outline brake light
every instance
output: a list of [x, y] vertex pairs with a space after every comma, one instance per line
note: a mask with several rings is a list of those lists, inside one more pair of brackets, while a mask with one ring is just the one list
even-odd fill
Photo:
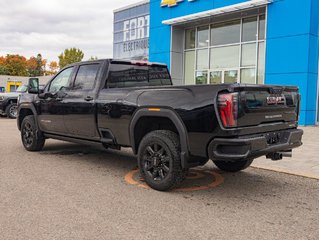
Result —
[[131, 60], [131, 64], [141, 66], [152, 66], [152, 63], [151, 63], [147, 61], [141, 61]]
[[237, 126], [238, 108], [238, 93], [229, 93], [225, 94], [220, 94], [218, 97], [218, 106], [220, 117], [224, 127], [235, 127]]

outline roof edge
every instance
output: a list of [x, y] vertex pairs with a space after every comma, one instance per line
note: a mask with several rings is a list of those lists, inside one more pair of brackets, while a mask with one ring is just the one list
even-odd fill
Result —
[[122, 11], [135, 7], [149, 3], [150, 3], [150, 0], [144, 0], [142, 1], [128, 5], [117, 9], [113, 10], [113, 13], [121, 12]]

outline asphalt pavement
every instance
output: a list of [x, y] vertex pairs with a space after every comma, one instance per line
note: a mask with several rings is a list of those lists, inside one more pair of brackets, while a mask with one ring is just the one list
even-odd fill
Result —
[[105, 150], [101, 147], [86, 146], [52, 140], [48, 140], [42, 152], [33, 153], [25, 151], [21, 143], [15, 120], [0, 118], [0, 239], [8, 240], [15, 239], [156, 239], [312, 239], [319, 239], [319, 180], [254, 168], [250, 168], [243, 172], [234, 174], [218, 171], [211, 162], [201, 168], [193, 170], [180, 190], [169, 192], [158, 192], [146, 187], [135, 172], [137, 166], [136, 159], [128, 149], [121, 151]]

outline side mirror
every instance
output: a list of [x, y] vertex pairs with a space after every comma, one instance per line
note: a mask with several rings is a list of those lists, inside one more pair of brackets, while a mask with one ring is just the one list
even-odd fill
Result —
[[44, 93], [39, 92], [39, 95], [38, 95], [40, 99], [41, 99], [56, 98], [57, 96], [57, 94], [55, 93], [46, 92]]
[[29, 90], [28, 88], [28, 93], [33, 94], [39, 94], [39, 79], [37, 78], [29, 78], [29, 82], [28, 84]]

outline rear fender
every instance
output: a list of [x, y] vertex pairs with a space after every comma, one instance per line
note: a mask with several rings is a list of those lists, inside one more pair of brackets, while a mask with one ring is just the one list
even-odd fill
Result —
[[161, 109], [156, 111], [152, 111], [152, 108], [143, 108], [138, 110], [137, 110], [133, 116], [129, 127], [130, 141], [134, 154], [137, 154], [138, 150], [138, 146], [136, 142], [135, 141], [134, 131], [137, 123], [138, 123], [139, 119], [143, 117], [159, 117], [166, 118], [170, 119], [175, 126], [178, 132], [180, 140], [181, 148], [181, 153], [182, 167], [186, 169], [189, 156], [188, 141], [188, 137], [186, 128], [182, 120], [174, 110], [163, 108], [155, 108], [157, 109]]

